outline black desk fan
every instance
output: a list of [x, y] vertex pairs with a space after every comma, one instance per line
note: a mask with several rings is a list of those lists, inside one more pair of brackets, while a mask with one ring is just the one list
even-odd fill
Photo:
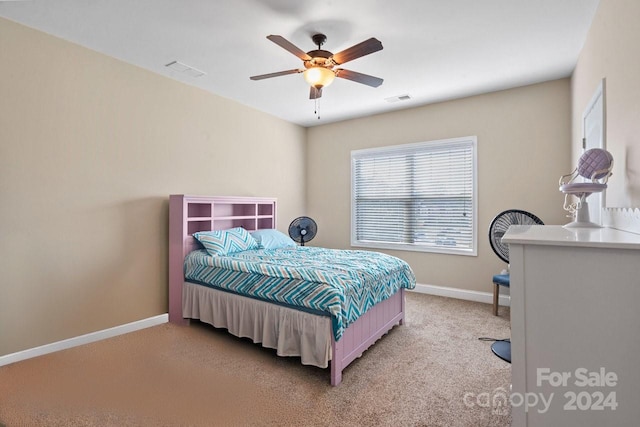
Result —
[[[502, 238], [511, 225], [543, 225], [543, 221], [533, 214], [522, 210], [512, 209], [499, 213], [492, 221], [489, 227], [489, 239], [491, 247], [498, 257], [509, 265], [509, 245], [502, 242]], [[511, 345], [510, 340], [497, 340], [492, 344], [491, 348], [494, 354], [500, 358], [510, 363], [511, 361]], [[508, 271], [506, 274], [493, 275], [494, 291], [494, 315], [497, 315], [497, 307], [499, 290], [499, 286], [510, 287], [510, 282]]]
[[307, 241], [308, 242], [314, 238], [317, 232], [317, 225], [315, 221], [311, 218], [306, 216], [302, 216], [293, 220], [290, 225], [288, 231], [290, 236], [295, 242], [300, 243], [303, 247]]

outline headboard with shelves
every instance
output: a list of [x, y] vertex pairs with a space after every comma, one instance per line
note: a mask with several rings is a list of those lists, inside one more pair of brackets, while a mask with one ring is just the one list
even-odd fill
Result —
[[259, 197], [205, 196], [197, 196], [178, 194], [170, 196], [169, 211], [169, 321], [176, 323], [188, 323], [182, 317], [182, 285], [184, 281], [184, 272], [183, 268], [184, 258], [188, 253], [202, 247], [192, 236], [193, 232], [221, 230], [237, 227], [242, 227], [249, 231], [276, 228], [276, 199]]

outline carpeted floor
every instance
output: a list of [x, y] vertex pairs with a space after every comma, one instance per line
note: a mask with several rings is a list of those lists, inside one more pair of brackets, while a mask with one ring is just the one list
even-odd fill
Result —
[[510, 381], [510, 365], [491, 354], [490, 342], [478, 341], [479, 337], [508, 338], [510, 334], [508, 309], [502, 308], [498, 317], [492, 316], [490, 305], [408, 292], [406, 324], [396, 327], [344, 371], [343, 382], [339, 387], [330, 387], [328, 369], [300, 365], [298, 358], [279, 358], [274, 352], [202, 324], [180, 327], [166, 324], [13, 364], [0, 368], [0, 425], [13, 426], [218, 426], [270, 425], [280, 426], [509, 426], [511, 419], [507, 398]]

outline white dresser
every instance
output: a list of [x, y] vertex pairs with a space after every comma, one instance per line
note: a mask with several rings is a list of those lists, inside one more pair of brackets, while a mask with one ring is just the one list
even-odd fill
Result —
[[512, 365], [512, 404], [513, 426], [640, 426], [640, 235], [607, 228], [597, 229], [566, 229], [560, 226], [512, 226], [502, 240], [510, 246], [510, 270]]

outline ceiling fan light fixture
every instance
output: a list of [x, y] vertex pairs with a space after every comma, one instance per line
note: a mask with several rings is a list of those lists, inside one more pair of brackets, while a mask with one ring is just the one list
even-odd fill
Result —
[[251, 76], [250, 80], [260, 80], [302, 72], [305, 80], [310, 86], [309, 99], [315, 100], [317, 114], [318, 99], [322, 96], [323, 88], [329, 86], [336, 77], [356, 82], [372, 87], [377, 87], [382, 84], [383, 79], [365, 74], [336, 67], [350, 61], [383, 49], [382, 43], [373, 37], [334, 54], [328, 50], [323, 50], [322, 46], [326, 40], [326, 36], [322, 34], [316, 34], [311, 37], [318, 49], [305, 52], [280, 35], [270, 35], [266, 38], [293, 54], [303, 61], [304, 69], [299, 68], [259, 75]]
[[335, 74], [333, 70], [323, 67], [318, 66], [307, 68], [303, 73], [304, 79], [309, 85], [318, 89], [323, 88], [328, 86], [332, 83], [335, 78]]

